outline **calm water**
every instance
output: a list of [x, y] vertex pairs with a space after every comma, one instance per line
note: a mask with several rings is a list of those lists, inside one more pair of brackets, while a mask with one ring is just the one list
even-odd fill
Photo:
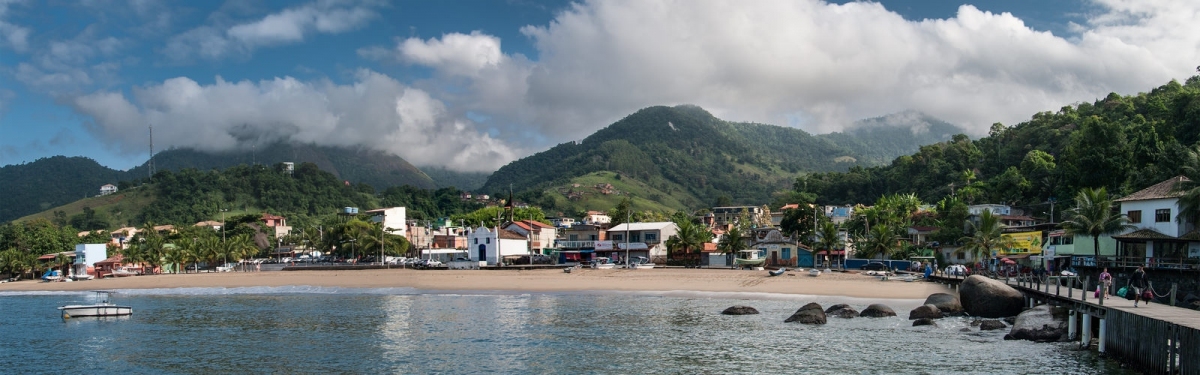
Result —
[[[0, 293], [0, 372], [9, 373], [354, 373], [587, 373], [618, 374], [667, 373], [704, 374], [745, 373], [990, 374], [1074, 374], [1125, 373], [1117, 364], [1066, 344], [1041, 344], [1002, 340], [1003, 332], [959, 332], [968, 322], [962, 319], [942, 319], [939, 327], [915, 327], [905, 318], [831, 320], [824, 327], [781, 323], [805, 302], [848, 303], [860, 310], [873, 301], [887, 303], [903, 316], [921, 301], [905, 300], [866, 300], [824, 297], [703, 293], [650, 293], [494, 294], [425, 292], [409, 289], [353, 289], [290, 287], [276, 288], [124, 290], [112, 297], [116, 303], [134, 306], [133, 317], [60, 319], [56, 307], [65, 303], [91, 301], [94, 297], [83, 293]], [[756, 307], [762, 315], [722, 316], [720, 310], [739, 303]]]

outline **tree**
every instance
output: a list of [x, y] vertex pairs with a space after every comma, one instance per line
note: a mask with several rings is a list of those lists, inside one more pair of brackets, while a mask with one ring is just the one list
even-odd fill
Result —
[[703, 244], [712, 241], [712, 233], [702, 226], [691, 221], [685, 221], [677, 225], [679, 226], [677, 233], [667, 240], [666, 244], [669, 250], [669, 255], [677, 253], [688, 254], [701, 252]]
[[819, 225], [818, 238], [815, 249], [820, 250], [824, 250], [828, 254], [836, 250], [840, 250], [844, 248], [845, 244], [840, 235], [840, 226], [828, 220], [825, 220]]
[[1180, 213], [1176, 216], [1176, 221], [1181, 224], [1187, 223], [1200, 224], [1200, 144], [1188, 151], [1185, 163], [1183, 166], [1183, 174], [1186, 179], [1178, 181], [1172, 191], [1183, 193], [1179, 198]]
[[1067, 211], [1065, 221], [1061, 224], [1068, 234], [1077, 235], [1087, 235], [1092, 237], [1094, 246], [1094, 255], [1099, 256], [1099, 239], [1101, 235], [1118, 233], [1137, 228], [1128, 223], [1128, 217], [1115, 211], [1114, 203], [1108, 195], [1106, 188], [1095, 189], [1089, 188], [1083, 188], [1076, 196], [1074, 202], [1075, 206]]
[[1003, 236], [1002, 227], [998, 215], [993, 215], [990, 209], [985, 209], [980, 213], [978, 222], [968, 221], [968, 228], [967, 232], [969, 235], [959, 240], [963, 243], [963, 249], [972, 253], [981, 261], [991, 257], [992, 250], [997, 249], [1011, 247], [1013, 242], [1010, 237]]
[[876, 256], [885, 257], [889, 257], [899, 249], [900, 236], [888, 224], [882, 224], [878, 225], [874, 225], [866, 237], [861, 237], [855, 242], [863, 246], [855, 246], [859, 257], [866, 258], [871, 258]]
[[723, 253], [736, 255], [736, 253], [747, 248], [746, 244], [743, 240], [745, 233], [740, 226], [734, 226], [722, 236], [718, 245], [718, 249]]

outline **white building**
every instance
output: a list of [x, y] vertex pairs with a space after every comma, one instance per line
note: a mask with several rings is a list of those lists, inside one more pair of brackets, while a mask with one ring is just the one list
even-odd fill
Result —
[[472, 261], [484, 262], [488, 265], [499, 265], [505, 256], [529, 254], [529, 244], [523, 235], [504, 229], [492, 230], [482, 226], [469, 233], [467, 246], [469, 256]]
[[529, 220], [521, 220], [523, 221], [514, 222], [507, 224], [503, 229], [509, 230], [528, 238], [534, 251], [539, 254], [544, 254], [543, 249], [553, 246], [558, 230], [554, 227], [541, 222]]
[[588, 211], [586, 216], [582, 219], [585, 224], [595, 225], [606, 224], [611, 223], [611, 218], [605, 213], [598, 211]]
[[552, 223], [555, 227], [569, 228], [575, 224], [575, 219], [568, 217], [560, 217], [558, 218], [554, 218], [550, 219]]
[[365, 214], [371, 215], [374, 222], [382, 222], [385, 230], [390, 234], [403, 236], [407, 238], [407, 230], [406, 207], [392, 207], [390, 208], [382, 208], [373, 210], [365, 211]]
[[[1187, 178], [1182, 176], [1177, 176], [1116, 200], [1121, 206], [1120, 210], [1128, 217], [1130, 224], [1138, 229], [1112, 237], [1119, 242], [1116, 256], [1139, 258], [1163, 258], [1166, 262], [1189, 258], [1200, 257], [1200, 236], [1196, 232], [1195, 223], [1176, 219], [1182, 210], [1178, 199], [1185, 192], [1173, 190], [1175, 186]], [[1101, 250], [1101, 255], [1112, 254]], [[1076, 238], [1076, 247], [1080, 244]]]
[[665, 240], [678, 233], [678, 226], [673, 222], [648, 222], [644, 223], [623, 223], [607, 230], [607, 236], [611, 241], [601, 241], [596, 243], [596, 253], [606, 252], [624, 258], [627, 249], [629, 257], [644, 256], [648, 258], [653, 262], [665, 262], [667, 254]]
[[76, 255], [73, 267], [73, 271], [75, 275], [90, 274], [95, 275], [94, 270], [95, 263], [107, 259], [107, 244], [77, 244], [75, 250]]
[[100, 195], [108, 195], [117, 192], [118, 190], [117, 186], [110, 184], [105, 184], [100, 187]]

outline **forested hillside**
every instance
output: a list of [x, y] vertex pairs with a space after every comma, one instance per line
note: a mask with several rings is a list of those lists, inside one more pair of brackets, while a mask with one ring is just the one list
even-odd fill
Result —
[[55, 156], [30, 163], [0, 167], [0, 207], [0, 222], [45, 210], [98, 194], [100, 186], [106, 184], [116, 184], [128, 176], [125, 172], [113, 170], [103, 166], [91, 159], [82, 157]]
[[877, 164], [888, 158], [915, 151], [921, 142], [932, 143], [950, 136], [941, 134], [954, 127], [938, 121], [931, 127], [927, 116], [916, 119], [932, 131], [918, 132], [880, 120], [860, 122], [852, 132], [815, 136], [798, 129], [762, 124], [727, 122], [714, 117], [702, 108], [684, 105], [673, 107], [651, 107], [638, 111], [578, 142], [560, 144], [548, 150], [508, 164], [493, 174], [481, 190], [488, 193], [506, 192], [511, 187], [522, 194], [523, 199], [546, 205], [548, 209], [573, 210], [588, 206], [588, 202], [564, 204], [564, 187], [577, 184], [573, 179], [598, 172], [614, 172], [622, 179], [632, 178], [656, 190], [645, 194], [660, 197], [659, 202], [678, 202], [686, 207], [698, 208], [723, 202], [733, 204], [760, 204], [771, 201], [773, 193], [788, 189], [795, 178], [803, 173], [818, 171], [844, 171], [852, 166]]
[[914, 193], [923, 201], [936, 201], [945, 196], [954, 195], [969, 203], [1003, 203], [1028, 208], [1048, 218], [1049, 200], [1069, 201], [1081, 187], [1106, 188], [1116, 196], [1125, 195], [1179, 174], [1188, 149], [1197, 146], [1200, 139], [1200, 77], [1191, 77], [1183, 84], [1173, 81], [1147, 92], [1129, 96], [1113, 94], [1095, 102], [1063, 107], [1060, 111], [1037, 113], [1030, 120], [1011, 126], [994, 124], [988, 137], [973, 141], [959, 135], [950, 141], [921, 147], [915, 154], [898, 158], [886, 167], [856, 167], [845, 173], [819, 173], [797, 179], [795, 190], [816, 194], [821, 203], [836, 204], [869, 203], [883, 196], [895, 193]]

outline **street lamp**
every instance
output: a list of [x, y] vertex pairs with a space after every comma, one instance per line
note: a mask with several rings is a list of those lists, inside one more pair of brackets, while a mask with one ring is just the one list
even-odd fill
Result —
[[229, 210], [222, 208], [224, 209], [220, 209], [220, 211], [222, 215], [221, 227], [222, 235], [222, 243], [226, 242], [225, 241], [225, 229], [226, 225], [225, 218], [225, 213]]

